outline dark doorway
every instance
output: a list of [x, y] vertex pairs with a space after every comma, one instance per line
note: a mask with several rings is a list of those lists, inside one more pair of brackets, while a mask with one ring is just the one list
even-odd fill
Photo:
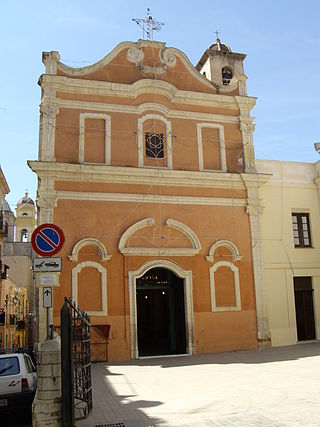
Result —
[[312, 340], [316, 338], [315, 329], [314, 312], [313, 299], [313, 295], [312, 282], [311, 277], [294, 277], [294, 290], [295, 298], [296, 318], [298, 341], [308, 340]]
[[139, 356], [148, 356], [178, 354], [186, 354], [186, 329], [183, 279], [178, 277], [172, 272], [164, 268], [153, 268], [136, 281], [138, 345]]

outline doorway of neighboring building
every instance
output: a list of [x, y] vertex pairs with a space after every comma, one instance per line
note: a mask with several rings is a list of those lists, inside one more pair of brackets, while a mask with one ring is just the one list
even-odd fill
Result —
[[295, 298], [296, 320], [298, 341], [311, 340], [316, 339], [314, 312], [313, 298], [312, 279], [311, 277], [294, 277], [294, 290]]
[[186, 354], [186, 329], [184, 291], [184, 281], [169, 270], [164, 268], [152, 268], [136, 281], [137, 321], [138, 345], [138, 350], [139, 356], [154, 356], [159, 355], [182, 354]]

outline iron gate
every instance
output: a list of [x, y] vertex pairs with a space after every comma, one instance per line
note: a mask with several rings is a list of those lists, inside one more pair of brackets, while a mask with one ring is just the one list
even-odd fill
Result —
[[70, 427], [74, 425], [74, 419], [86, 418], [93, 409], [92, 396], [91, 368], [90, 355], [90, 316], [78, 307], [71, 303], [71, 299], [65, 298], [65, 302], [61, 310], [61, 368], [62, 390], [62, 420], [63, 426]]

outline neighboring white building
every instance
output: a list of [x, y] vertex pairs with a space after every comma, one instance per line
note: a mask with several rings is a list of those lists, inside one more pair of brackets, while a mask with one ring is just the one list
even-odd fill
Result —
[[269, 326], [270, 326], [272, 346], [296, 344], [296, 342], [320, 339], [320, 220], [319, 199], [320, 179], [319, 174], [320, 162], [313, 163], [256, 160], [258, 172], [271, 175], [265, 186], [261, 186], [260, 195], [264, 209], [262, 216], [262, 236], [265, 274], [266, 280]]

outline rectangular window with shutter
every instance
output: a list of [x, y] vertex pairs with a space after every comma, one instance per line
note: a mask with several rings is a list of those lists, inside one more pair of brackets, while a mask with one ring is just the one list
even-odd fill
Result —
[[310, 229], [309, 214], [307, 213], [292, 213], [292, 224], [293, 228], [294, 246], [297, 247], [312, 247]]

